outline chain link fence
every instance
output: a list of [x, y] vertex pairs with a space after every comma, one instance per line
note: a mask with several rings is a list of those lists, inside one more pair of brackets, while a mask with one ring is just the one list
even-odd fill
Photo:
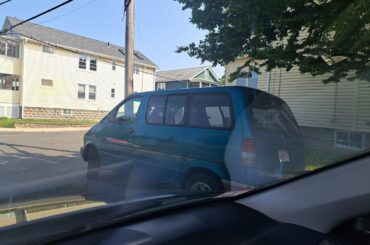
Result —
[[319, 168], [346, 160], [365, 153], [370, 151], [370, 145], [367, 144], [360, 148], [352, 147], [339, 144], [341, 142], [335, 139], [335, 135], [334, 130], [324, 129], [310, 129], [306, 128], [302, 130], [305, 141], [305, 156], [306, 170], [310, 171]]

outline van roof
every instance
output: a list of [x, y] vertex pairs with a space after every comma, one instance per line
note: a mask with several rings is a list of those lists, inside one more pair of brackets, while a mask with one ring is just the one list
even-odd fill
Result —
[[168, 94], [187, 94], [203, 92], [231, 92], [239, 90], [248, 91], [257, 91], [258, 93], [262, 93], [272, 97], [274, 97], [280, 100], [282, 100], [282, 99], [274, 95], [264, 91], [257, 89], [248, 87], [240, 86], [222, 86], [218, 87], [214, 87], [196, 88], [173, 89], [153, 91], [152, 91], [137, 93], [133, 94], [132, 96], [142, 95], [146, 95], [151, 96], [149, 95]]
[[248, 87], [236, 86], [221, 86], [219, 87], [214, 87], [194, 88], [172, 89], [164, 90], [151, 91], [138, 93], [132, 94], [135, 95], [143, 95], [162, 94], [187, 94], [203, 92], [215, 92], [220, 91], [218, 92], [227, 91], [245, 90], [254, 91], [259, 90], [257, 91], [265, 92], [260, 90]]

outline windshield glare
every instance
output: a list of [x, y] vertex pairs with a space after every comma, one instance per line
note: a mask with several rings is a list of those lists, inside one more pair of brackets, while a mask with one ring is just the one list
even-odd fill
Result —
[[[2, 25], [0, 38], [0, 232], [6, 228], [78, 212], [85, 210], [94, 210], [115, 204], [124, 205], [135, 202], [168, 198], [168, 203], [179, 204], [201, 198], [224, 197], [248, 193], [295, 178], [367, 153], [370, 149], [369, 2], [364, 0], [350, 1], [263, 1], [194, 1], [186, 0], [142, 1], [87, 1], [69, 1], [56, 8], [53, 2], [6, 1], [0, 5]], [[164, 202], [157, 202], [155, 208], [165, 207]], [[142, 211], [152, 210], [146, 204]]]

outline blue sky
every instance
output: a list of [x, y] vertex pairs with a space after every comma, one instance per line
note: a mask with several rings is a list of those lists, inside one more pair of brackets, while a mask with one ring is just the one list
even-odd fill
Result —
[[[178, 54], [174, 52], [177, 46], [185, 45], [193, 41], [197, 42], [204, 37], [205, 33], [189, 22], [190, 11], [183, 11], [181, 5], [177, 2], [173, 0], [135, 0], [136, 4], [135, 11], [136, 18], [135, 29], [135, 48], [143, 52], [163, 70], [193, 67], [201, 65], [200, 60], [190, 58], [186, 53]], [[124, 0], [74, 0], [73, 2], [53, 12], [34, 20], [33, 22], [100, 40], [113, 43], [124, 46], [124, 38], [123, 5]], [[16, 17], [21, 19], [25, 19], [37, 14], [64, 1], [62, 0], [13, 0], [10, 2], [0, 6], [0, 17], [2, 22], [7, 15]], [[223, 75], [224, 69], [218, 66], [214, 70], [219, 76]]]

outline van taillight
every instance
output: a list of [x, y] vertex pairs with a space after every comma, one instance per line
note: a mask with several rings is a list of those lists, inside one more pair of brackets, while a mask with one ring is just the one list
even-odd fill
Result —
[[255, 164], [256, 160], [255, 144], [253, 140], [249, 139], [242, 139], [241, 146], [241, 162], [248, 165], [251, 165]]

